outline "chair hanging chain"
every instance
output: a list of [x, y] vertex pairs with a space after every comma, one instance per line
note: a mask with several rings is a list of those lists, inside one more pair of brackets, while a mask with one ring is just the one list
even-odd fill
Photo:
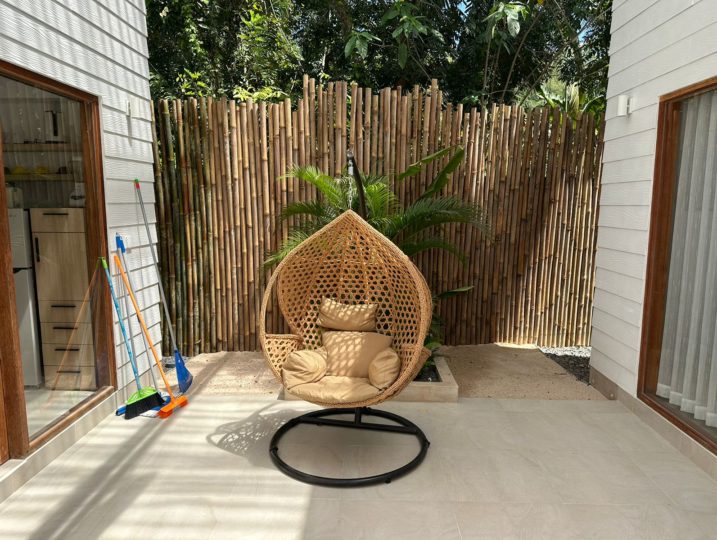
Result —
[[348, 169], [348, 174], [353, 176], [356, 185], [359, 202], [359, 207], [358, 212], [362, 219], [367, 220], [367, 213], [364, 188], [360, 172], [353, 153], [353, 151], [350, 147], [347, 151]]

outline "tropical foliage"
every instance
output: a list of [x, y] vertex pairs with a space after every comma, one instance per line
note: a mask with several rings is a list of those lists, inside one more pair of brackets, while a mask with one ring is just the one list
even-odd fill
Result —
[[146, 0], [147, 7], [152, 89], [156, 97], [203, 95], [267, 96], [274, 100], [299, 91], [304, 72], [318, 79], [352, 80], [365, 87], [426, 85], [435, 77], [448, 99], [474, 104], [514, 100], [517, 91], [533, 93], [556, 72], [562, 81], [577, 85], [588, 98], [603, 96], [606, 88], [611, 0], [540, 0], [506, 1], [482, 0]]
[[[365, 198], [368, 223], [391, 240], [409, 257], [430, 249], [440, 249], [445, 250], [462, 259], [466, 257], [444, 234], [446, 225], [457, 223], [476, 227], [484, 232], [489, 232], [482, 208], [476, 204], [464, 201], [452, 196], [442, 196], [440, 193], [463, 158], [464, 152], [463, 148], [447, 148], [439, 151], [409, 166], [407, 170], [396, 176], [395, 182], [402, 182], [418, 174], [429, 164], [451, 154], [446, 164], [416, 201], [403, 206], [391, 187], [387, 176], [361, 175]], [[282, 219], [287, 220], [293, 218], [296, 224], [279, 250], [267, 257], [266, 263], [269, 267], [279, 262], [300, 243], [348, 209], [359, 211], [359, 196], [354, 178], [348, 171], [345, 175], [335, 178], [325, 174], [314, 166], [295, 167], [287, 174], [315, 187], [320, 195], [317, 199], [291, 203], [282, 210]]]

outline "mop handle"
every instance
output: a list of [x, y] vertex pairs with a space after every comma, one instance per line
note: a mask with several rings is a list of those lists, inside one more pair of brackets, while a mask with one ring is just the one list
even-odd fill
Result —
[[[127, 270], [127, 275], [130, 285], [134, 288], [130, 271], [124, 256], [126, 248], [122, 237], [118, 232], [116, 235], [116, 246], [119, 251], [120, 259], [123, 265]], [[149, 348], [144, 334], [140, 332], [144, 346], [144, 351], [147, 353], [149, 369], [154, 387], [157, 387], [157, 381], [149, 357]], [[124, 307], [127, 314], [127, 326], [131, 337], [133, 332], [130, 309], [130, 305], [128, 295], [124, 295]], [[133, 344], [132, 340], [129, 341], [136, 359], [137, 356]], [[137, 361], [138, 368], [139, 370], [139, 365]]]
[[172, 321], [162, 283], [161, 277], [159, 274], [159, 266], [152, 241], [142, 195], [139, 180], [135, 178], [134, 183], [140, 202], [140, 206], [143, 217], [146, 233], [148, 237], [148, 243], [154, 267], [158, 277], [158, 285], [166, 319], [172, 345], [174, 351], [178, 351], [174, 330], [171, 321]]
[[119, 321], [120, 328], [133, 372], [138, 391], [141, 390], [139, 375], [132, 350], [123, 321], [119, 305], [107, 263], [104, 257], [100, 257], [101, 262], [107, 278], [113, 302]]
[[114, 258], [115, 263], [119, 270], [135, 310], [136, 315], [151, 351], [170, 398], [174, 401], [175, 397], [171, 389], [171, 386], [161, 365], [160, 359], [153, 344], [133, 291], [130, 285], [119, 257], [115, 253]]

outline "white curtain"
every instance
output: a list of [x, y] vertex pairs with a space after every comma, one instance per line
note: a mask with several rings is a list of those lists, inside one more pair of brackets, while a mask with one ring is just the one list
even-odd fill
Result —
[[677, 166], [677, 183], [664, 330], [657, 390], [657, 394], [708, 425], [717, 427], [717, 354], [715, 337], [717, 331], [717, 90], [684, 100]]

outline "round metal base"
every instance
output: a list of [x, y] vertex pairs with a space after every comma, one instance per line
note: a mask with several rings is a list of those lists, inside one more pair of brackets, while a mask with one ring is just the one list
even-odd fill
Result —
[[[272, 438], [270, 444], [270, 455], [277, 468], [290, 477], [303, 482], [315, 485], [334, 487], [357, 487], [390, 482], [404, 475], [418, 467], [425, 457], [430, 443], [421, 429], [408, 420], [400, 416], [389, 412], [367, 408], [348, 409], [332, 408], [307, 413], [292, 419], [278, 429]], [[399, 468], [388, 472], [368, 477], [348, 478], [335, 478], [316, 476], [295, 469], [280, 458], [278, 445], [281, 438], [290, 430], [300, 424], [305, 424], [389, 432], [415, 436], [418, 440], [421, 447], [419, 452], [413, 460]], [[396, 423], [392, 424], [375, 423], [363, 421], [363, 416], [372, 416], [386, 419]], [[328, 417], [348, 414], [354, 414], [354, 421], [333, 419]]]

